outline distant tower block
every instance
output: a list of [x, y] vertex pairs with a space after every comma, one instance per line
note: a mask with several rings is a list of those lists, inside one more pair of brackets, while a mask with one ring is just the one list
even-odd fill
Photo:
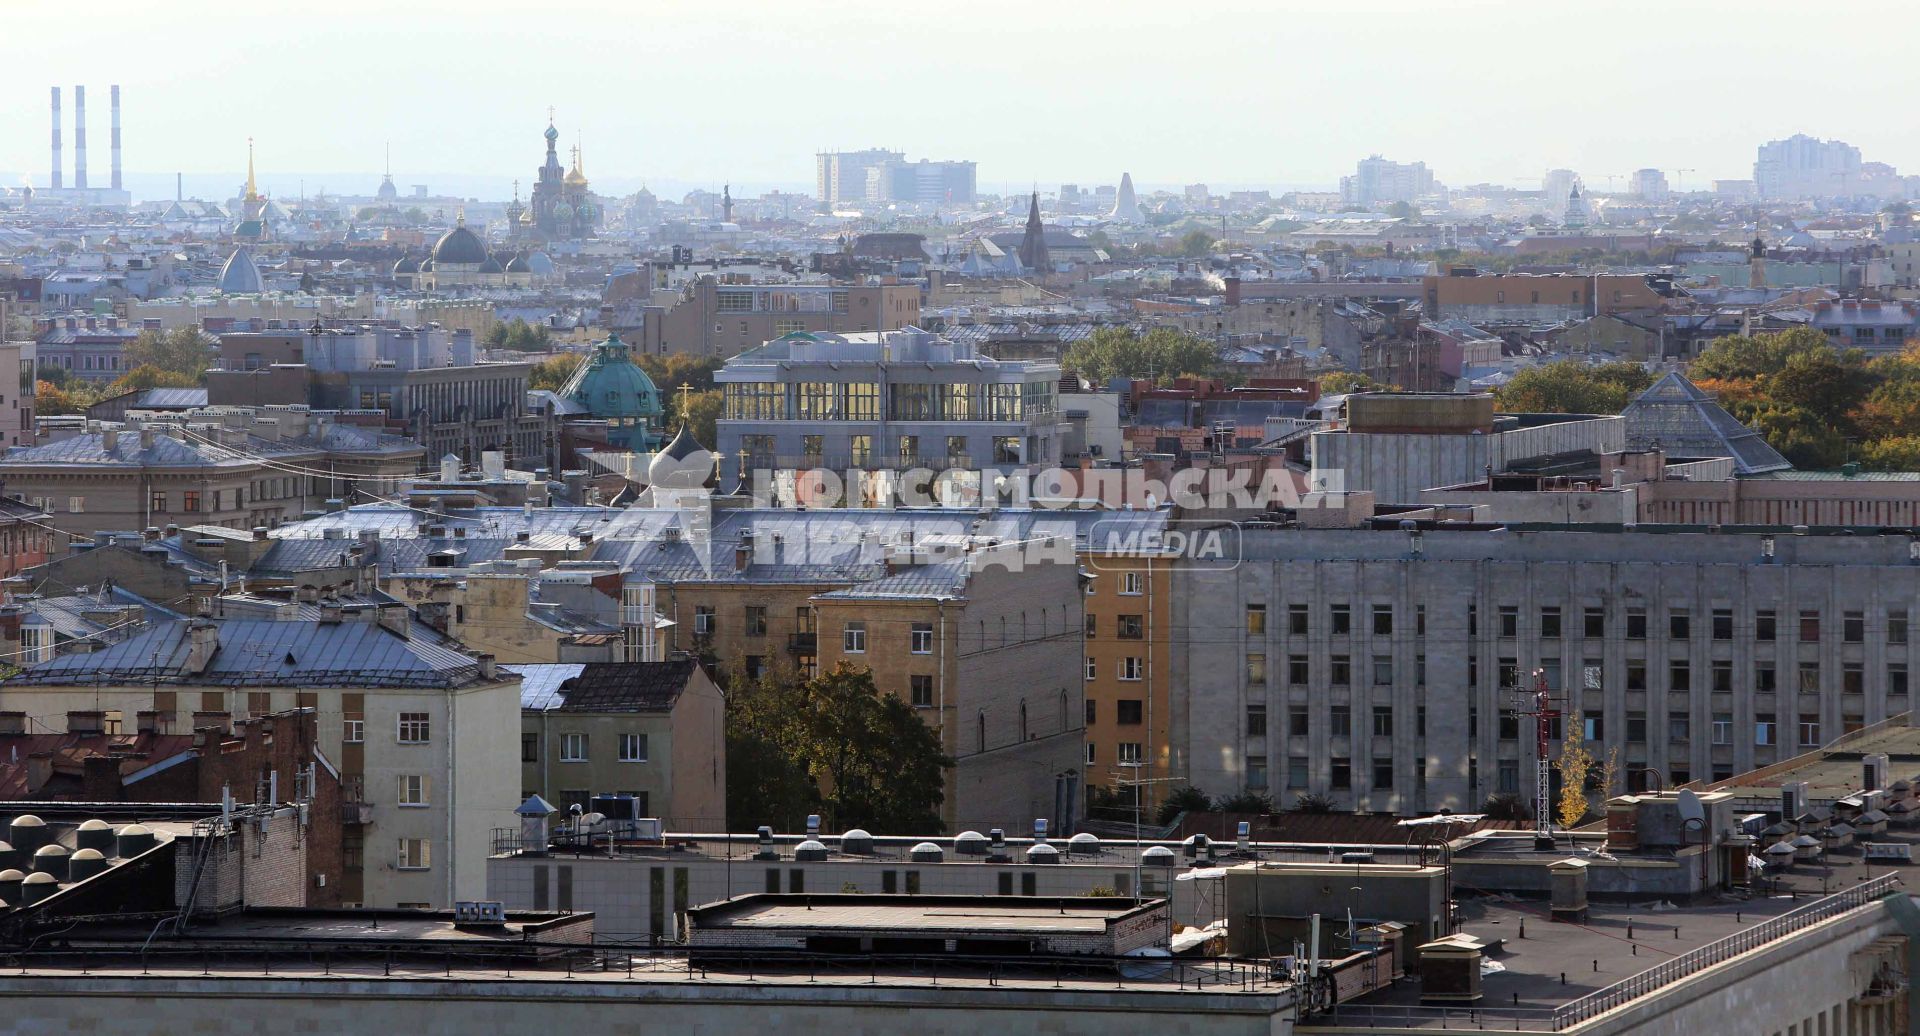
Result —
[[113, 84], [110, 88], [110, 106], [111, 118], [110, 141], [111, 177], [111, 188], [116, 191], [122, 190], [122, 172], [120, 87]]
[[1766, 245], [1756, 225], [1756, 235], [1751, 244], [1749, 270], [1749, 287], [1758, 289], [1766, 287]]
[[76, 113], [75, 136], [75, 188], [85, 190], [87, 185], [85, 90], [84, 86], [76, 85], [74, 92]]
[[61, 88], [54, 86], [51, 90], [52, 131], [51, 136], [51, 187], [56, 190], [63, 189], [62, 120], [62, 109]]
[[1143, 222], [1142, 214], [1137, 201], [1129, 172], [1124, 174], [1119, 187], [1115, 205], [1109, 216], [1110, 220], [1120, 223], [1135, 224]]

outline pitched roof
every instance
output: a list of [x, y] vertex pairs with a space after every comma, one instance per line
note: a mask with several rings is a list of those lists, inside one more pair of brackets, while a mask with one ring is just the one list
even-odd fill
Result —
[[1697, 458], [1732, 457], [1737, 474], [1743, 475], [1789, 469], [1792, 465], [1757, 433], [1740, 423], [1711, 397], [1678, 372], [1668, 372], [1622, 411], [1629, 446], [1636, 449], [1661, 448], [1668, 456]]
[[690, 681], [698, 664], [690, 659], [655, 662], [638, 662], [530, 665], [503, 667], [522, 676], [522, 708], [568, 712], [663, 712], [671, 709]]

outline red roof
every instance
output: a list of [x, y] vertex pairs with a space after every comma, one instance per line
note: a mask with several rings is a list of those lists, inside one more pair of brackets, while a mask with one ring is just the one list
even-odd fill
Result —
[[192, 750], [194, 746], [194, 735], [145, 733], [125, 735], [46, 733], [19, 735], [0, 735], [0, 800], [17, 800], [44, 797], [44, 789], [28, 787], [28, 758], [38, 755], [52, 755], [53, 776], [77, 779], [83, 776], [86, 758], [103, 755], [121, 758], [120, 773], [124, 776]]

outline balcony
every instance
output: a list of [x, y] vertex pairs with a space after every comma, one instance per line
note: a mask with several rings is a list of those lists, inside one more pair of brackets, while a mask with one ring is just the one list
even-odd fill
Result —
[[817, 632], [789, 633], [787, 647], [790, 653], [801, 655], [817, 654], [817, 645], [818, 639]]
[[350, 800], [342, 800], [341, 805], [341, 820], [343, 824], [362, 826], [372, 823], [373, 819], [373, 804], [364, 801]]

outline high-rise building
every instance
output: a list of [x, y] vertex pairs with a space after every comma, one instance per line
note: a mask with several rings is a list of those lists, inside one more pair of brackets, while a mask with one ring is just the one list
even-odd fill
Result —
[[1433, 175], [1424, 162], [1398, 163], [1373, 155], [1357, 163], [1355, 175], [1341, 179], [1341, 193], [1344, 204], [1363, 207], [1400, 201], [1409, 202], [1434, 191], [1435, 183]]
[[931, 161], [922, 159], [914, 162], [899, 160], [885, 162], [868, 168], [864, 196], [867, 201], [884, 203], [901, 202], [931, 205], [950, 204], [972, 204], [976, 195], [975, 163], [970, 161]]
[[816, 197], [829, 206], [866, 199], [870, 169], [904, 161], [904, 153], [877, 148], [852, 152], [823, 152], [817, 154]]
[[1768, 200], [1787, 200], [1849, 196], [1862, 171], [1859, 149], [1838, 140], [1828, 141], [1797, 134], [1783, 140], [1771, 141], [1759, 147], [1754, 168], [1754, 179], [1761, 197]]
[[1651, 201], [1664, 201], [1670, 196], [1670, 189], [1667, 179], [1661, 170], [1654, 168], [1644, 168], [1634, 171], [1630, 181], [1630, 193], [1644, 200]]

